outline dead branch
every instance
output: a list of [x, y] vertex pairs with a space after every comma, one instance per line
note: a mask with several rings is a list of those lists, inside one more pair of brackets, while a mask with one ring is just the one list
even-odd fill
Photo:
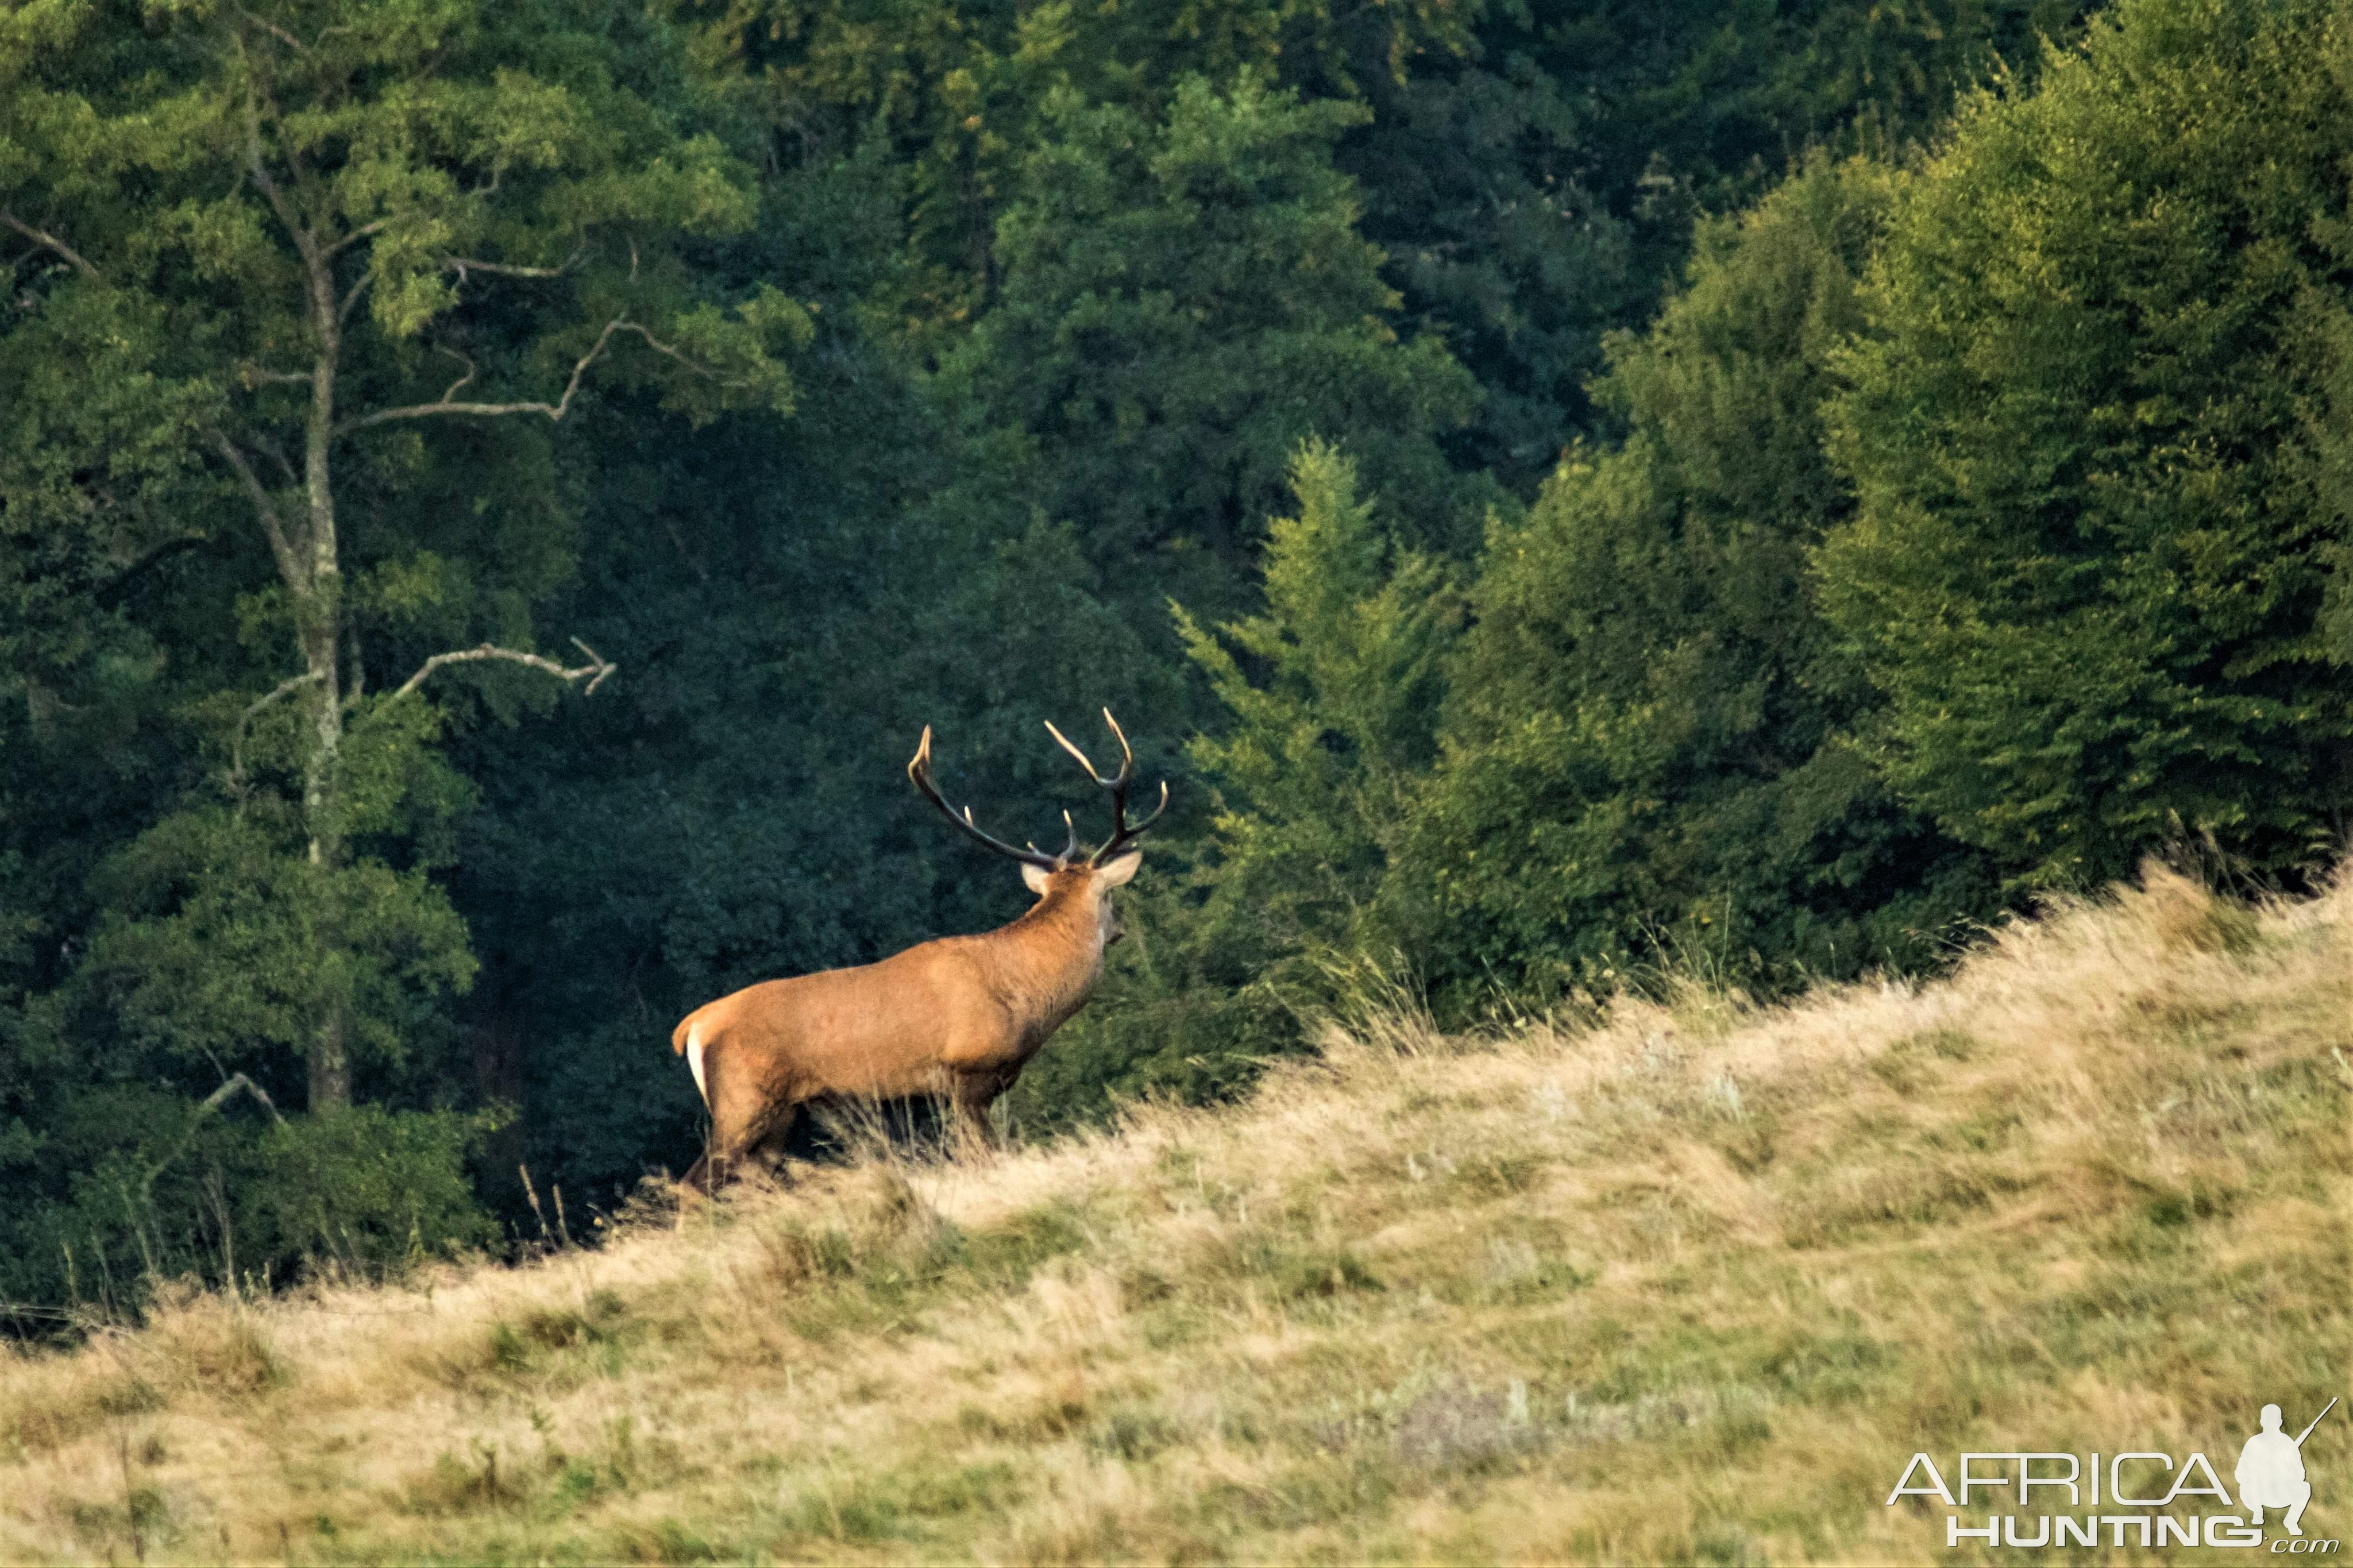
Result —
[[216, 1114], [227, 1100], [239, 1092], [248, 1094], [281, 1126], [285, 1120], [268, 1093], [247, 1075], [241, 1072], [232, 1075], [197, 1106], [177, 1143], [165, 1156], [146, 1172], [141, 1182], [142, 1196], [151, 1192], [155, 1180], [180, 1157], [195, 1136], [198, 1125], [209, 1115]]
[[[209, 542], [209, 536], [201, 532], [177, 536], [149, 551], [144, 556], [96, 589], [92, 600], [101, 607], [111, 607], [121, 602], [146, 575], [176, 556]], [[111, 504], [121, 505], [108, 497]]]
[[526, 279], [551, 279], [565, 275], [586, 254], [585, 239], [565, 260], [554, 267], [533, 267], [487, 261], [476, 258], [446, 256], [440, 260], [443, 269], [457, 272], [460, 287], [464, 284], [470, 272], [478, 271], [491, 275]]
[[[614, 333], [623, 330], [639, 331], [625, 318], [616, 318], [606, 325], [588, 352], [576, 362], [560, 400], [552, 404], [542, 401], [505, 403], [455, 402], [448, 395], [435, 402], [380, 410], [338, 426], [335, 434], [340, 436], [376, 425], [400, 420], [445, 416], [491, 417], [522, 414], [543, 414], [553, 422], [564, 419], [588, 368], [604, 355]], [[453, 393], [465, 384], [463, 380], [448, 390]]]
[[676, 361], [693, 374], [709, 380], [720, 380], [719, 374], [708, 366], [699, 363], [676, 348], [660, 341], [643, 326], [631, 322], [622, 322], [622, 328], [638, 335], [653, 350]]
[[311, 50], [296, 37], [283, 27], [240, 6], [237, 14], [249, 24], [273, 37], [301, 53], [308, 54]]
[[249, 437], [256, 447], [271, 458], [290, 489], [301, 489], [301, 481], [281, 447], [274, 437], [265, 436]]
[[32, 240], [57, 254], [77, 268], [85, 277], [96, 279], [100, 275], [95, 266], [80, 254], [57, 237], [20, 220], [11, 212], [0, 208], [0, 224]]
[[282, 1124], [284, 1119], [269, 1094], [247, 1075], [240, 1072], [231, 1076], [199, 1105], [199, 1112], [216, 1112], [228, 1099], [239, 1092], [247, 1093], [269, 1114], [273, 1121]]
[[371, 264], [346, 292], [337, 310], [337, 320], [339, 323], [346, 321], [374, 279], [375, 273]]
[[268, 173], [263, 156], [259, 103], [248, 94], [245, 108], [248, 146], [248, 174], [264, 195], [273, 211], [301, 249], [306, 262], [311, 259], [313, 247], [310, 231], [296, 221], [291, 206], [275, 179]]
[[571, 639], [590, 662], [568, 668], [556, 660], [538, 655], [503, 647], [486, 642], [472, 648], [445, 652], [432, 656], [398, 689], [390, 693], [386, 700], [396, 700], [417, 689], [436, 670], [447, 665], [491, 660], [515, 662], [543, 671], [567, 682], [588, 679], [582, 695], [591, 694], [617, 667], [575, 637]]
[[360, 226], [325, 247], [325, 254], [330, 257], [339, 254], [347, 247], [380, 232], [389, 226], [390, 219], [378, 219]]
[[471, 358], [460, 352], [443, 345], [436, 345], [437, 351], [457, 359], [465, 366], [464, 374], [446, 389], [439, 401], [446, 404], [453, 400], [455, 394], [475, 379], [478, 366]]
[[216, 430], [208, 433], [216, 448], [237, 474], [255, 505], [279, 565], [290, 587], [301, 590], [308, 584], [308, 575], [291, 547], [279, 510], [247, 458], [225, 433]]

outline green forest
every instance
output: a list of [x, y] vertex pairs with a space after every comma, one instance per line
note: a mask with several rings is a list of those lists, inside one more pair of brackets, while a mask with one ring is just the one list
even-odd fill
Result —
[[1004, 923], [1029, 902], [1016, 872], [938, 821], [903, 773], [927, 723], [944, 790], [1016, 843], [1103, 811], [1040, 722], [1092, 737], [1107, 705], [1170, 794], [1103, 986], [1010, 1097], [1015, 1135], [1042, 1139], [1145, 1095], [1217, 1100], [1311, 1039], [1308, 1019], [1386, 996], [1465, 1028], [1694, 974], [1761, 998], [1830, 978], [1931, 973], [2003, 913], [2168, 855], [2245, 888], [2306, 888], [2344, 849], [2353, 765], [2353, 14], [2298, 0], [0, 0], [0, 1312], [15, 1333], [56, 1333], [179, 1276], [253, 1289], [573, 1229], [700, 1152], [702, 1108], [668, 1039], [684, 1012], [732, 989]]

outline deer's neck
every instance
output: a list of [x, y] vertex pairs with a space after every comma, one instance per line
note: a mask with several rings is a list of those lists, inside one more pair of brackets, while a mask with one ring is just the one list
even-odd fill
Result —
[[1039, 1040], [1085, 1003], [1102, 974], [1103, 942], [1100, 916], [1092, 900], [1083, 890], [1056, 889], [1020, 918], [999, 931], [999, 983], [1018, 1016], [1036, 1021]]

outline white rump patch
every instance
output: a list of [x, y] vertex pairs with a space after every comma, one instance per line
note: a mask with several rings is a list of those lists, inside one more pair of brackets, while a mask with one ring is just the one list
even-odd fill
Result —
[[689, 1033], [685, 1053], [700, 1095], [708, 1107], [709, 1100], [704, 1064], [704, 1047], [700, 1036], [700, 1025]]

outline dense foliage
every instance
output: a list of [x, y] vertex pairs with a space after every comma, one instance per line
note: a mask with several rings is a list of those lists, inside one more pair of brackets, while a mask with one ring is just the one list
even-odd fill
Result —
[[1613, 339], [1610, 373], [1596, 387], [1630, 432], [1614, 450], [1572, 449], [1525, 521], [1493, 531], [1473, 599], [1477, 621], [1456, 662], [1439, 760], [1407, 819], [1383, 900], [1387, 926], [1452, 992], [1499, 984], [1516, 995], [1608, 984], [1664, 947], [1730, 980], [1769, 984], [1798, 971], [1848, 975], [1868, 966], [1918, 966], [1956, 918], [1989, 910], [1987, 877], [1876, 778], [1851, 735], [1874, 700], [1858, 668], [1814, 610], [1807, 552], [1852, 510], [1849, 489], [1822, 457], [1820, 414], [1831, 356], [1860, 324], [1854, 278], [1883, 218], [1888, 179], [1878, 165], [1816, 159], [1743, 218], [1704, 226], [1684, 288], [1645, 336]]
[[694, 1153], [700, 1106], [664, 1045], [683, 1010], [752, 979], [858, 962], [1018, 912], [1015, 872], [940, 826], [901, 776], [926, 722], [948, 793], [1018, 839], [1099, 802], [1039, 728], [1113, 707], [1175, 790], [1103, 991], [1024, 1079], [1011, 1110], [1032, 1131], [1099, 1114], [1115, 1095], [1229, 1093], [1318, 1011], [1402, 988], [1458, 1019], [1700, 967], [1753, 990], [1938, 962], [1973, 921], [2175, 846], [2290, 884], [2340, 847], [2353, 780], [2353, 595], [2348, 595], [2348, 24], [2322, 5], [2248, 0], [1999, 0], [1691, 5], [1165, 0], [1103, 7], [959, 0], [274, 0], [0, 4], [0, 1294], [30, 1327], [177, 1273], [280, 1281], [322, 1263], [370, 1269], [513, 1234], [532, 1180], [582, 1210]]
[[1967, 104], [1950, 148], [1903, 185], [1867, 290], [1872, 331], [1854, 343], [1831, 420], [1862, 504], [1822, 550], [1826, 605], [1889, 699], [1875, 737], [1885, 776], [1966, 838], [2048, 878], [2114, 877], [2164, 835], [2211, 835], [2255, 867], [2284, 871], [2329, 858], [2353, 809], [2353, 705], [2338, 564], [2348, 540], [2341, 484], [2353, 258], [2345, 172], [2353, 154], [2352, 35], [2341, 12], [2325, 6], [2232, 6], [2207, 0], [2099, 20], [2082, 56], [2053, 61], [2032, 97]]

